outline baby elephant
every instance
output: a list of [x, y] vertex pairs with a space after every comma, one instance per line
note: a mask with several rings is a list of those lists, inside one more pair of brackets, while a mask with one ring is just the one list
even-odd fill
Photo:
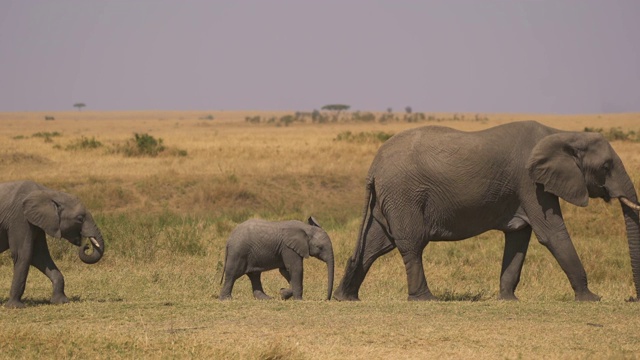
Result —
[[325, 232], [311, 216], [306, 224], [300, 221], [290, 221], [272, 222], [256, 219], [248, 220], [237, 226], [232, 232], [227, 242], [223, 277], [224, 285], [220, 294], [220, 300], [230, 299], [233, 286], [236, 280], [246, 273], [251, 281], [254, 298], [259, 299], [272, 299], [264, 293], [260, 277], [262, 272], [278, 268], [280, 272], [291, 286], [287, 289], [280, 289], [281, 297], [286, 300], [291, 297], [295, 299], [302, 299], [303, 285], [303, 258], [313, 256], [327, 263], [328, 278], [327, 301], [331, 297], [333, 285], [334, 265], [334, 258], [331, 240]]

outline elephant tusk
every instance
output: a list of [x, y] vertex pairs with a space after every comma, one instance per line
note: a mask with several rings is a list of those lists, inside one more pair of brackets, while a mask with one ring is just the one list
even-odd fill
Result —
[[636, 204], [625, 197], [621, 196], [622, 197], [619, 197], [620, 202], [621, 202], [627, 206], [637, 211], [640, 211], [640, 205]]
[[90, 237], [90, 240], [92, 243], [96, 248], [100, 248], [100, 246], [96, 239], [94, 237]]

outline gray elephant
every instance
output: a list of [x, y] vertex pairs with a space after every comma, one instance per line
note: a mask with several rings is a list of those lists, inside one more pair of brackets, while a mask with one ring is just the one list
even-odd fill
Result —
[[330, 299], [333, 288], [334, 258], [331, 240], [327, 234], [311, 216], [306, 224], [300, 221], [290, 221], [272, 222], [256, 219], [247, 220], [236, 227], [232, 232], [227, 242], [223, 277], [224, 283], [219, 297], [221, 300], [230, 299], [233, 286], [235, 281], [244, 274], [248, 276], [252, 284], [253, 294], [256, 299], [271, 299], [263, 290], [261, 280], [261, 272], [278, 268], [291, 287], [280, 291], [282, 299], [302, 299], [303, 287], [303, 259], [312, 256], [326, 262], [328, 271], [328, 284], [327, 299]]
[[379, 257], [397, 247], [406, 266], [409, 300], [430, 300], [434, 298], [427, 285], [422, 262], [423, 249], [431, 241], [452, 241], [465, 239], [493, 229], [502, 231], [506, 235], [500, 281], [500, 299], [514, 299], [532, 230], [540, 243], [549, 249], [567, 276], [578, 300], [596, 301], [601, 298], [589, 290], [585, 271], [566, 229], [559, 202], [559, 197], [576, 206], [586, 206], [589, 198], [619, 199], [626, 226], [636, 296], [640, 298], [640, 238], [637, 197], [633, 184], [617, 154], [601, 134], [560, 131], [532, 121], [507, 124], [476, 132], [464, 132], [442, 127], [427, 126], [401, 132], [382, 145], [372, 163], [367, 178], [364, 214], [354, 254], [348, 260], [344, 275], [334, 294], [337, 300], [358, 300], [360, 286], [373, 262]]
[[[45, 233], [56, 238], [64, 238], [73, 244], [80, 247], [79, 256], [82, 261], [88, 264], [93, 264], [100, 260], [104, 251], [104, 242], [102, 236], [91, 215], [75, 196], [62, 192], [49, 189], [32, 181], [19, 181], [0, 184], [0, 253], [10, 248], [14, 266], [13, 277], [9, 298], [4, 307], [21, 308], [25, 306], [21, 299], [24, 292], [30, 265], [34, 266], [51, 280], [53, 287], [52, 303], [67, 303], [68, 299], [64, 292], [64, 278], [52, 259], [47, 246]], [[88, 242], [82, 242], [82, 238], [90, 238]]]

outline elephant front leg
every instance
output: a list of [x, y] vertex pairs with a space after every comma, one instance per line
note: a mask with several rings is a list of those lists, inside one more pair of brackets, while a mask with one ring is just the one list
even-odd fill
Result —
[[52, 283], [53, 291], [51, 299], [51, 303], [54, 304], [68, 303], [69, 301], [64, 292], [64, 287], [65, 285], [63, 276], [55, 264], [50, 255], [46, 242], [46, 238], [43, 237], [36, 239], [31, 264], [48, 277]]
[[287, 300], [292, 297], [293, 297], [293, 290], [291, 287], [291, 276], [287, 269], [285, 268], [280, 268], [279, 271], [281, 274], [286, 280], [289, 285], [289, 288], [281, 288], [280, 291], [281, 299], [283, 300]]
[[518, 300], [515, 294], [515, 290], [520, 280], [521, 272], [526, 255], [532, 231], [531, 226], [515, 232], [505, 233], [505, 245], [503, 257], [500, 281], [500, 299], [507, 300]]
[[254, 298], [258, 299], [259, 300], [269, 300], [273, 298], [265, 294], [262, 286], [261, 279], [261, 272], [252, 272], [247, 274], [247, 275], [250, 279], [252, 286]]
[[292, 297], [297, 300], [301, 300], [303, 291], [303, 258], [293, 251], [285, 251], [282, 255], [283, 262], [285, 266], [284, 272], [289, 275], [285, 275], [281, 270], [282, 273], [290, 284], [291, 288], [290, 287], [291, 296], [289, 296], [289, 290], [281, 291], [281, 295], [284, 299], [285, 296]]

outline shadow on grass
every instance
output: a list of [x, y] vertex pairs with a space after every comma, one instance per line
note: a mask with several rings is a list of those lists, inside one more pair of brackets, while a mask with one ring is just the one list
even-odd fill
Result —
[[[22, 301], [27, 307], [34, 306], [46, 306], [48, 305], [57, 306], [61, 304], [51, 304], [50, 299], [46, 298], [38, 298], [36, 299], [27, 297], [22, 299]], [[70, 303], [96, 302], [121, 302], [125, 300], [122, 298], [102, 299], [92, 300], [85, 300], [78, 296], [70, 296], [68, 298]], [[4, 306], [9, 299], [8, 297], [0, 297], [0, 306]]]
[[470, 292], [458, 293], [448, 290], [443, 293], [436, 296], [439, 301], [464, 301], [475, 302], [482, 301], [490, 299], [488, 295], [485, 291], [474, 292]]

